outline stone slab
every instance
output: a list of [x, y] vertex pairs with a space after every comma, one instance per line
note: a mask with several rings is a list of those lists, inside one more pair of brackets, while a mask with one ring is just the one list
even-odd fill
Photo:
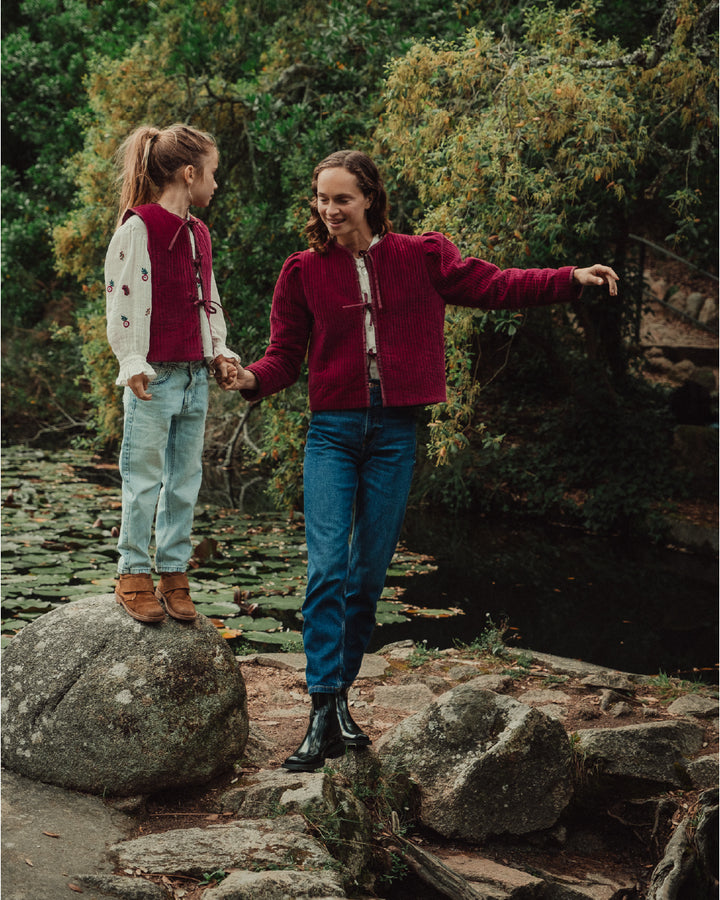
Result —
[[[11, 772], [2, 770], [2, 820], [1, 893], [3, 900], [46, 900], [75, 895], [67, 884], [76, 883], [80, 874], [113, 874], [114, 866], [107, 854], [108, 846], [127, 837], [135, 826], [135, 819], [110, 808], [99, 798], [30, 780]], [[117, 900], [117, 894], [84, 888], [83, 900]]]

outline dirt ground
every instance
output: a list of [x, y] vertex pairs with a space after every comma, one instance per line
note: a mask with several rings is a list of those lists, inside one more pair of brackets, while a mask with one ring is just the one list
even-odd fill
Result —
[[[458, 667], [466, 667], [462, 680], [475, 674], [501, 672], [508, 676], [503, 693], [521, 700], [527, 690], [554, 689], [562, 692], [563, 724], [569, 734], [581, 729], [620, 726], [668, 718], [667, 707], [689, 684], [660, 679], [639, 686], [624, 698], [628, 705], [626, 713], [617, 719], [603, 702], [600, 691], [583, 685], [579, 677], [559, 676], [544, 664], [520, 665], [517, 660], [469, 657], [468, 652], [458, 649], [439, 652], [422, 651], [423, 665], [413, 665], [419, 661], [418, 651], [408, 659], [396, 659], [381, 650], [389, 665], [383, 677], [359, 679], [350, 694], [353, 716], [375, 741], [415, 710], [378, 705], [374, 697], [378, 688], [424, 683], [437, 694], [460, 683]], [[309, 705], [302, 671], [282, 667], [282, 663], [263, 664], [252, 656], [240, 664], [248, 694], [248, 710], [255, 737], [250, 744], [250, 752], [239, 770], [202, 788], [168, 793], [149, 798], [146, 818], [138, 832], [142, 834], [227, 821], [218, 801], [231, 782], [262, 769], [275, 769], [298, 747], [308, 725]], [[454, 866], [468, 864], [479, 851], [486, 858], [531, 872], [536, 871], [580, 877], [587, 872], [599, 872], [620, 883], [646, 884], [670, 833], [651, 836], [649, 823], [624, 821], [626, 812], [621, 804], [605, 811], [603, 829], [619, 824], [617, 836], [606, 834], [601, 845], [588, 836], [590, 851], [585, 853], [524, 841], [490, 840], [479, 849], [448, 840], [418, 828], [410, 834], [410, 840]], [[676, 806], [672, 825], [677, 825], [697, 801], [697, 792], [671, 792], [667, 795]], [[392, 899], [436, 900], [436, 894], [416, 883], [405, 888], [393, 884]], [[190, 879], [164, 879], [186, 889], [185, 900], [199, 900], [207, 888]], [[705, 756], [719, 752], [716, 723], [707, 722]], [[632, 846], [619, 836], [630, 828], [638, 837]]]

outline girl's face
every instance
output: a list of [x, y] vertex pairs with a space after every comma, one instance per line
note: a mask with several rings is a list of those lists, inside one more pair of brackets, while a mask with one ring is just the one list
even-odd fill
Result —
[[354, 174], [341, 166], [322, 170], [318, 175], [317, 186], [317, 210], [331, 237], [335, 237], [340, 244], [351, 246], [361, 243], [368, 243], [373, 236], [365, 214], [373, 201], [362, 193]]
[[217, 149], [213, 148], [204, 156], [204, 163], [202, 169], [192, 167], [188, 179], [188, 184], [192, 199], [192, 205], [203, 208], [208, 206], [217, 187], [215, 176], [218, 166], [219, 158]]

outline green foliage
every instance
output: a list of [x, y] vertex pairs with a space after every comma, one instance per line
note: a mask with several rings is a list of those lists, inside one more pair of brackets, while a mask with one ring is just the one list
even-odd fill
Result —
[[[400, 179], [414, 188], [424, 213], [422, 227], [446, 232], [463, 251], [482, 256], [503, 267], [553, 266], [602, 260], [615, 266], [626, 285], [634, 281], [627, 249], [629, 232], [652, 219], [678, 247], [714, 264], [714, 252], [698, 236], [716, 234], [716, 190], [710, 173], [716, 164], [717, 81], [710, 23], [694, 2], [669, 3], [652, 44], [625, 55], [617, 39], [598, 41], [591, 33], [597, 4], [587, 1], [562, 10], [550, 3], [527, 10], [522, 44], [473, 27], [458, 42], [424, 41], [390, 64], [382, 122], [375, 135], [391, 159]], [[454, 464], [454, 456], [473, 443], [494, 448], [477, 413], [481, 386], [476, 370], [492, 335], [503, 330], [511, 341], [523, 323], [505, 313], [480, 315], [464, 311], [448, 315], [446, 333], [448, 352], [448, 403], [433, 409], [428, 446], [430, 457], [451, 469], [436, 476], [428, 490], [455, 493], [460, 507], [471, 501], [466, 464]], [[593, 299], [577, 309], [591, 362], [585, 377], [594, 376], [598, 384], [625, 377], [628, 363], [621, 339], [636, 315], [639, 289], [632, 302], [610, 303]], [[638, 507], [639, 498], [619, 489], [594, 491], [586, 516], [589, 525], [608, 524], [614, 503], [624, 500], [617, 515], [622, 520]], [[652, 187], [652, 218], [647, 215], [650, 183]], [[616, 409], [602, 412], [603, 423], [612, 418]], [[614, 430], [626, 428], [622, 415]]]
[[69, 325], [59, 329], [53, 322], [44, 321], [41, 329], [30, 330], [17, 327], [6, 328], [3, 335], [2, 360], [3, 415], [10, 421], [3, 438], [7, 441], [18, 442], [30, 441], [39, 445], [51, 446], [56, 444], [58, 434], [66, 433], [72, 436], [84, 433], [85, 425], [81, 390], [83, 382], [79, 340]]
[[442, 652], [434, 648], [428, 648], [426, 639], [415, 646], [407, 661], [408, 666], [414, 668], [419, 667], [432, 660], [442, 657]]
[[155, 6], [149, 3], [106, 0], [91, 4], [77, 0], [23, 0], [9, 24], [5, 15], [2, 47], [3, 129], [3, 322], [32, 326], [41, 319], [43, 304], [73, 290], [72, 280], [59, 279], [54, 269], [51, 235], [53, 227], [66, 215], [74, 193], [73, 173], [65, 168], [67, 160], [83, 146], [82, 120], [87, 106], [83, 85], [89, 59], [97, 49], [109, 58], [124, 51], [141, 32]]
[[199, 885], [213, 885], [221, 883], [226, 878], [228, 873], [223, 869], [218, 869], [212, 872], [204, 873]]
[[[31, 327], [45, 316], [47, 305], [67, 299], [78, 316], [77, 332], [85, 341], [83, 386], [70, 379], [78, 409], [87, 401], [99, 446], [114, 447], [118, 441], [120, 408], [112, 355], [102, 343], [102, 263], [116, 217], [113, 154], [128, 132], [142, 122], [186, 121], [215, 133], [220, 147], [219, 193], [205, 216], [212, 229], [216, 278], [230, 318], [230, 344], [247, 362], [264, 351], [273, 285], [283, 259], [303, 244], [310, 171], [328, 152], [348, 145], [366, 149], [379, 158], [391, 195], [396, 229], [439, 228], [468, 251], [507, 267], [604, 260], [616, 266], [628, 286], [627, 235], [632, 231], [673, 243], [706, 267], [714, 266], [717, 223], [716, 168], [717, 68], [712, 16], [693, 0], [668, 0], [664, 11], [648, 0], [613, 4], [495, 0], [352, 0], [344, 3], [279, 0], [243, 7], [219, 0], [145, 2], [25, 0], [4, 22], [3, 322]], [[448, 403], [435, 408], [427, 433], [427, 464], [443, 464], [425, 477], [426, 498], [440, 497], [456, 509], [473, 503], [485, 474], [473, 469], [498, 464], [501, 427], [486, 428], [483, 387], [514, 362], [515, 348], [527, 345], [528, 319], [511, 313], [451, 312], [448, 318]], [[280, 506], [297, 507], [307, 403], [302, 384], [263, 406], [266, 466], [272, 467], [271, 493]], [[615, 379], [625, 374], [620, 341], [631, 303], [616, 309], [618, 321], [597, 329], [600, 339], [587, 341], [587, 353]], [[608, 521], [614, 497], [597, 495], [588, 513], [593, 521]], [[598, 303], [589, 303], [581, 327], [589, 333], [596, 324]], [[6, 366], [3, 378], [16, 391], [14, 371]]]
[[473, 657], [480, 656], [507, 657], [507, 651], [506, 636], [508, 628], [508, 622], [503, 619], [499, 625], [494, 622], [490, 614], [486, 614], [487, 627], [469, 645], [458, 641], [456, 645], [463, 654]]

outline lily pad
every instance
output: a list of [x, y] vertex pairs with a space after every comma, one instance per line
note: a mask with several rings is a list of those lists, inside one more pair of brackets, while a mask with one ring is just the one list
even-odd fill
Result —
[[240, 617], [226, 618], [224, 621], [225, 627], [233, 629], [243, 629], [243, 631], [252, 632], [256, 631], [261, 632], [273, 632], [283, 628], [282, 623], [276, 619], [268, 617], [254, 619], [250, 616], [242, 616]]
[[252, 644], [263, 646], [268, 645], [281, 647], [286, 649], [290, 647], [302, 647], [302, 635], [298, 632], [261, 632], [255, 631], [253, 632], [243, 632], [242, 638]]

